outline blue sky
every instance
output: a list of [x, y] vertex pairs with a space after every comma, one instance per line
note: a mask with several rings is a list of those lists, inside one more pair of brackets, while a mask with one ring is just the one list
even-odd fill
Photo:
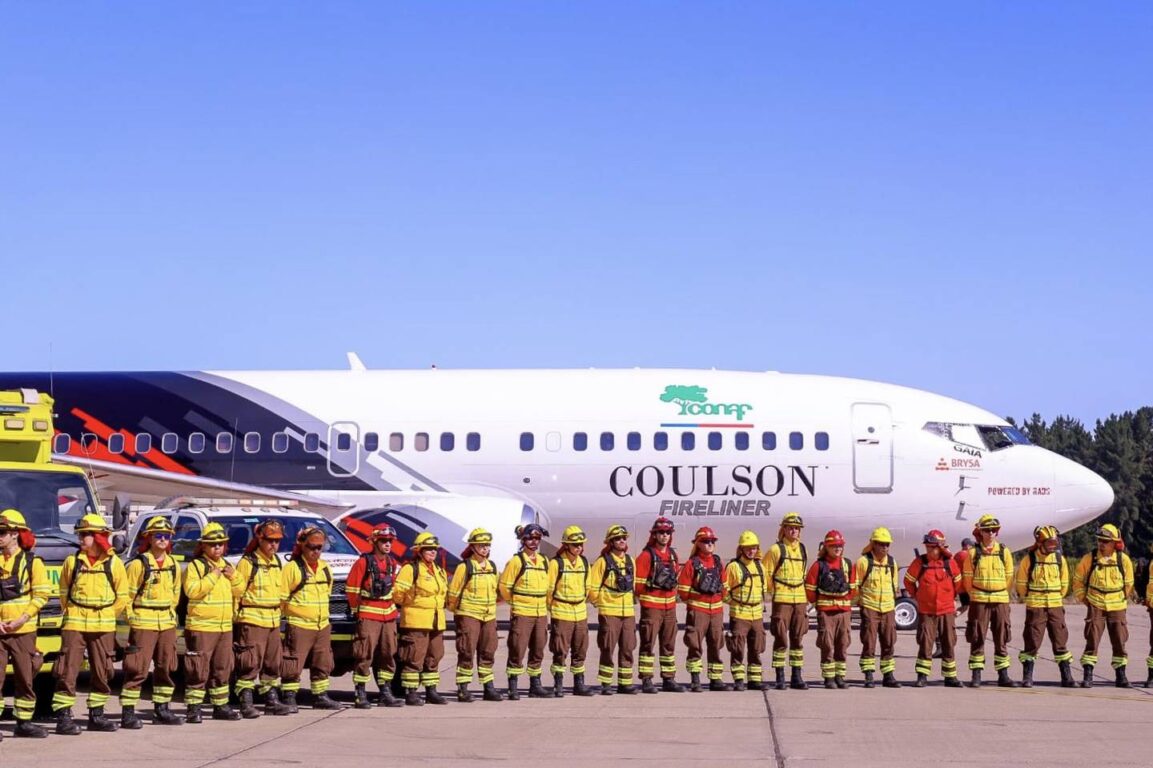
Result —
[[370, 367], [705, 367], [837, 374], [892, 381], [957, 397], [1012, 416], [1071, 414], [1086, 421], [1153, 403], [1149, 319], [1153, 153], [1153, 5], [1145, 3], [608, 3], [568, 2], [83, 4], [4, 3], [0, 8], [0, 255], [9, 330], [0, 364], [6, 370], [342, 368], [345, 350], [356, 350]]

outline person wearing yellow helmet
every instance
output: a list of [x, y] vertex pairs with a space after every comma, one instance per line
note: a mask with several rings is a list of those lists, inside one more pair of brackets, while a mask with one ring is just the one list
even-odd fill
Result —
[[1034, 543], [1018, 566], [1015, 579], [1015, 590], [1026, 606], [1026, 616], [1023, 637], [1023, 649], [1019, 655], [1023, 670], [1022, 687], [1033, 688], [1033, 676], [1036, 659], [1047, 630], [1053, 648], [1054, 660], [1058, 663], [1062, 687], [1075, 687], [1071, 666], [1072, 655], [1068, 648], [1068, 632], [1063, 601], [1070, 585], [1070, 567], [1060, 551], [1057, 528], [1050, 526], [1038, 526], [1034, 531]]
[[740, 534], [735, 558], [728, 563], [726, 570], [726, 599], [730, 607], [730, 631], [726, 638], [730, 656], [730, 668], [734, 681], [734, 690], [763, 690], [762, 654], [766, 651], [766, 636], [764, 628], [764, 605], [768, 595], [768, 586], [760, 556], [759, 539], [753, 531], [746, 530]]
[[[444, 632], [447, 626], [445, 608], [449, 587], [447, 574], [437, 561], [440, 545], [436, 535], [426, 531], [418, 535], [413, 544], [413, 558], [400, 569], [394, 588], [394, 598], [402, 610], [400, 622], [400, 640], [401, 681], [406, 693], [405, 704], [411, 706], [421, 706], [425, 703], [440, 705], [447, 704], [447, 699], [437, 691], [439, 680], [439, 664], [444, 654]], [[417, 690], [423, 685], [425, 689], [425, 697], [421, 698]]]
[[589, 573], [588, 600], [598, 608], [598, 645], [600, 652], [598, 675], [602, 695], [611, 695], [613, 678], [615, 672], [618, 693], [635, 695], [638, 691], [633, 684], [633, 656], [636, 645], [635, 597], [634, 592], [635, 564], [628, 552], [629, 531], [622, 525], [614, 524], [607, 529], [604, 539], [604, 547]]
[[808, 568], [807, 551], [800, 537], [805, 523], [798, 513], [788, 513], [782, 518], [776, 542], [769, 547], [763, 558], [764, 569], [769, 580], [769, 588], [772, 599], [770, 630], [773, 637], [772, 665], [775, 673], [775, 689], [786, 690], [785, 675], [786, 658], [791, 669], [791, 687], [800, 690], [808, 688], [802, 673], [804, 661], [803, 637], [808, 632], [807, 598], [803, 582]]
[[127, 564], [126, 572], [133, 599], [128, 609], [129, 635], [123, 663], [124, 681], [121, 692], [121, 726], [126, 729], [139, 729], [144, 724], [135, 711], [150, 665], [154, 666], [152, 685], [155, 724], [182, 725], [184, 720], [171, 712], [169, 707], [175, 688], [172, 676], [177, 667], [176, 633], [177, 621], [176, 609], [181, 591], [181, 571], [171, 552], [174, 529], [166, 517], [158, 515], [148, 520], [142, 530], [138, 552]]
[[587, 538], [580, 526], [570, 525], [562, 532], [561, 546], [556, 556], [549, 561], [548, 604], [550, 615], [549, 647], [552, 654], [551, 672], [554, 680], [553, 695], [558, 698], [563, 696], [563, 676], [567, 659], [573, 678], [573, 694], [580, 696], [590, 696], [594, 693], [585, 683], [585, 664], [589, 643], [588, 618], [588, 589], [590, 565], [583, 553]]
[[366, 686], [374, 677], [379, 691], [378, 706], [398, 707], [404, 704], [392, 694], [391, 684], [396, 672], [395, 658], [398, 648], [398, 610], [393, 599], [394, 584], [401, 565], [392, 553], [397, 534], [391, 525], [381, 523], [372, 528], [369, 538], [371, 549], [361, 555], [351, 568], [346, 581], [346, 588], [350, 609], [357, 618], [357, 633], [353, 643], [353, 653], [357, 662], [353, 672], [354, 694], [354, 706], [359, 709], [371, 708]]
[[[236, 687], [242, 718], [251, 719], [261, 716], [254, 703], [255, 692], [259, 691], [265, 698], [264, 714], [283, 716], [290, 714], [290, 708], [279, 700], [283, 652], [280, 630], [284, 597], [283, 563], [278, 554], [285, 535], [284, 525], [274, 517], [255, 524], [250, 538], [236, 567], [238, 587], [233, 588], [236, 607], [235, 623]], [[350, 587], [350, 605], [353, 600]]]
[[184, 574], [183, 588], [188, 600], [188, 610], [185, 622], [186, 722], [192, 724], [203, 723], [201, 710], [206, 696], [213, 707], [212, 719], [237, 722], [242, 715], [229, 705], [229, 684], [234, 665], [233, 639], [234, 589], [242, 585], [236, 570], [225, 558], [229, 537], [223, 526], [215, 522], [209, 522], [202, 531]]
[[969, 617], [966, 627], [966, 638], [970, 644], [969, 667], [971, 674], [970, 687], [980, 687], [985, 666], [985, 637], [991, 633], [994, 645], [994, 667], [998, 674], [998, 687], [1018, 687], [1008, 674], [1011, 661], [1008, 650], [1011, 633], [1009, 594], [1014, 578], [1014, 563], [1011, 550], [997, 540], [1000, 530], [1000, 521], [993, 516], [987, 514], [980, 517], [973, 533], [976, 543], [964, 561], [962, 578], [963, 590], [970, 595]]
[[61, 650], [53, 669], [57, 681], [53, 707], [57, 720], [56, 733], [66, 735], [78, 735], [81, 729], [72, 719], [71, 709], [76, 700], [76, 681], [87, 653], [91, 675], [91, 688], [88, 698], [89, 717], [88, 731], [116, 731], [119, 725], [105, 716], [105, 705], [111, 694], [110, 684], [114, 669], [116, 619], [127, 607], [132, 597], [123, 563], [112, 550], [109, 539], [110, 528], [100, 515], [90, 513], [83, 516], [74, 529], [80, 541], [80, 551], [66, 558], [60, 571], [59, 592], [63, 618], [61, 626]]
[[861, 648], [859, 664], [864, 677], [864, 688], [875, 688], [874, 677], [878, 667], [877, 650], [878, 640], [880, 645], [880, 670], [883, 676], [882, 685], [889, 688], [901, 687], [895, 676], [895, 659], [896, 628], [895, 613], [896, 598], [899, 593], [898, 566], [890, 553], [893, 540], [891, 532], [886, 527], [878, 527], [871, 533], [869, 541], [856, 563], [856, 585], [860, 608], [860, 636]]
[[39, 655], [36, 644], [39, 613], [52, 596], [52, 586], [43, 561], [33, 552], [34, 538], [22, 514], [16, 509], [5, 509], [0, 514], [0, 690], [3, 686], [6, 666], [11, 663], [14, 686], [15, 737], [44, 738], [48, 735], [44, 728], [32, 722], [36, 700], [34, 684]]
[[298, 709], [297, 698], [304, 667], [308, 665], [313, 709], [340, 710], [344, 706], [329, 696], [330, 678], [334, 665], [331, 637], [330, 607], [334, 577], [330, 564], [321, 556], [328, 542], [326, 533], [318, 527], [309, 526], [299, 532], [290, 558], [282, 570], [283, 610], [286, 621], [281, 673], [284, 703], [293, 715]]
[[456, 681], [458, 688], [458, 701], [469, 703], [473, 698], [469, 688], [473, 675], [474, 664], [483, 690], [484, 701], [501, 701], [503, 697], [495, 687], [493, 669], [498, 642], [496, 615], [498, 599], [496, 566], [489, 558], [493, 538], [492, 533], [482, 528], [475, 528], [468, 535], [466, 548], [461, 554], [461, 563], [456, 567], [448, 591], [447, 608], [454, 613], [457, 658]]
[[[508, 700], [519, 700], [518, 677], [527, 672], [530, 684], [528, 695], [533, 698], [549, 697], [540, 680], [544, 656], [548, 643], [549, 558], [539, 552], [542, 539], [549, 534], [538, 523], [516, 526], [516, 535], [522, 547], [505, 565], [498, 583], [500, 598], [510, 605], [510, 628], [507, 641]], [[524, 667], [526, 651], [528, 659]]]
[[1115, 686], [1123, 688], [1131, 687], [1126, 676], [1127, 658], [1126, 644], [1128, 639], [1127, 612], [1128, 599], [1134, 587], [1134, 573], [1132, 560], [1124, 551], [1124, 543], [1116, 525], [1104, 524], [1096, 532], [1097, 550], [1082, 557], [1076, 567], [1073, 582], [1073, 591], [1077, 600], [1087, 606], [1084, 631], [1085, 649], [1081, 657], [1083, 672], [1082, 687], [1093, 687], [1093, 669], [1098, 660], [1097, 652], [1102, 634], [1107, 630], [1112, 647], [1112, 665], [1115, 671]]

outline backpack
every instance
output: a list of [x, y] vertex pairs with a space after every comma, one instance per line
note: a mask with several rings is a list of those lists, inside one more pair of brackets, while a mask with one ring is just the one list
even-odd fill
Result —
[[0, 602], [5, 602], [17, 599], [31, 593], [31, 576], [32, 562], [36, 557], [35, 552], [21, 550], [16, 557], [23, 557], [23, 567], [24, 573], [23, 582], [27, 584], [27, 589], [22, 591], [21, 580], [18, 574], [20, 564], [16, 563], [9, 578], [0, 581]]
[[[862, 589], [867, 582], [875, 564], [875, 560], [871, 551], [865, 554], [867, 565], [865, 572], [860, 581]], [[884, 568], [891, 574], [887, 582], [893, 589], [894, 597], [896, 597], [896, 589], [894, 584], [894, 580], [896, 571], [896, 563], [890, 555]]]
[[723, 565], [720, 557], [714, 555], [715, 567], [706, 569], [698, 556], [691, 557], [694, 573], [693, 583], [695, 591], [704, 595], [713, 595], [721, 593], [723, 589]]
[[[940, 561], [947, 576], [952, 580], [953, 576], [951, 566], [951, 558], [942, 558]], [[922, 554], [920, 557], [920, 561], [922, 568], [922, 574], [928, 570], [930, 561], [927, 554]]]
[[387, 573], [381, 573], [374, 551], [360, 555], [366, 562], [366, 572], [369, 578], [362, 584], [362, 589], [367, 583], [370, 587], [369, 599], [379, 600], [390, 594], [393, 588], [394, 582], [392, 565], [393, 561], [391, 554], [386, 557], [389, 567]]
[[[138, 560], [142, 562], [143, 566], [143, 570], [140, 582], [134, 595], [132, 603], [134, 607], [141, 607], [135, 605], [146, 589], [153, 572], [153, 568], [147, 556], [147, 553], [138, 553], [129, 562], [133, 560]], [[176, 565], [172, 555], [170, 553], [168, 557], [171, 561], [169, 566], [161, 567], [160, 572], [170, 571], [175, 578]]]
[[646, 582], [646, 586], [652, 589], [667, 591], [676, 590], [678, 581], [677, 556], [675, 549], [669, 548], [670, 558], [668, 564], [660, 558], [653, 547], [646, 547], [645, 551], [649, 553], [652, 564], [649, 576]]
[[605, 573], [600, 586], [604, 589], [610, 570], [615, 576], [616, 586], [608, 589], [619, 594], [632, 593], [634, 586], [634, 564], [632, 559], [626, 556], [624, 573], [623, 574], [610, 555], [606, 553], [602, 556], [606, 563]]
[[[108, 557], [104, 562], [102, 570], [107, 580], [114, 597], [113, 601], [109, 603], [94, 606], [75, 603], [81, 607], [93, 610], [101, 610], [111, 607], [116, 604], [115, 596], [116, 590], [112, 573], [112, 557]], [[80, 556], [79, 552], [75, 557], [75, 564], [67, 595], [68, 603], [74, 603], [73, 595], [77, 579], [77, 571], [80, 566]]]
[[1101, 567], [1113, 567], [1117, 568], [1121, 577], [1121, 582], [1122, 586], [1118, 589], [1112, 590], [1104, 590], [1091, 586], [1091, 579], [1093, 572], [1099, 567], [1099, 561], [1098, 554], [1095, 550], [1092, 554], [1092, 559], [1090, 569], [1086, 572], [1084, 584], [1087, 590], [1090, 589], [1100, 594], [1113, 594], [1119, 592], [1124, 592], [1124, 572], [1121, 552], [1115, 552], [1116, 564], [1107, 564]]
[[[1052, 590], [1036, 590], [1032, 589], [1032, 579], [1038, 563], [1036, 550], [1030, 549], [1028, 553], [1029, 559], [1029, 566], [1027, 570], [1026, 583], [1026, 592], [1041, 591], [1054, 591]], [[1055, 562], [1059, 576], [1061, 571], [1063, 563], [1062, 551], [1058, 550], [1054, 554], [1056, 555]]]
[[[523, 551], [518, 551], [517, 556], [521, 564], [519, 573], [514, 580], [510, 590], [512, 594], [530, 597], [538, 597], [540, 596], [516, 591], [516, 586], [524, 576], [527, 570], [529, 570], [527, 559]], [[547, 575], [548, 558], [544, 555], [538, 553], [543, 569]], [[531, 570], [539, 570], [535, 568]]]
[[[557, 580], [553, 591], [552, 600], [572, 605], [579, 605], [585, 602], [584, 599], [575, 601], [562, 598], [558, 596], [557, 590], [564, 575], [564, 557], [559, 555], [556, 559], [557, 565]], [[584, 568], [583, 572], [584, 582], [584, 592], [587, 593], [588, 578], [589, 570], [589, 563], [586, 557], [582, 555], [580, 557]]]
[[[296, 563], [301, 573], [301, 580], [289, 593], [286, 599], [286, 602], [291, 600], [295, 595], [305, 587], [311, 578], [311, 569], [307, 568], [302, 560], [293, 560], [292, 562]], [[317, 582], [321, 584], [331, 584], [331, 571], [318, 567], [319, 571], [329, 574], [324, 580]], [[414, 584], [416, 577], [416, 564], [414, 560]]]
[[817, 587], [819, 592], [828, 595], [839, 596], [847, 594], [851, 591], [848, 568], [846, 567], [847, 559], [841, 556], [841, 568], [833, 569], [825, 558], [818, 561], [818, 572]]
[[[737, 564], [741, 570], [742, 574], [741, 582], [734, 588], [730, 592], [730, 596], [739, 592], [751, 579], [751, 571], [743, 561], [739, 558], [735, 558], [729, 562]], [[761, 562], [758, 560], [752, 560], [755, 565], [763, 586], [764, 582], [764, 574]], [[757, 605], [761, 603], [760, 600], [748, 603], [733, 599], [743, 605]]]
[[[795, 584], [786, 582], [777, 578], [777, 575], [783, 564], [787, 558], [787, 553], [783, 542], [778, 541], [776, 545], [778, 548], [779, 555], [772, 574], [772, 579], [774, 583], [778, 583], [791, 588], [795, 588], [803, 585], [803, 581]], [[807, 551], [803, 542], [799, 542], [802, 558], [802, 571], [807, 570]]]
[[[460, 591], [462, 595], [466, 591], [469, 584], [477, 572], [475, 561], [470, 556], [463, 561], [466, 569], [465, 578], [462, 584]], [[498, 576], [497, 572], [494, 570], [485, 572], [481, 575]]]

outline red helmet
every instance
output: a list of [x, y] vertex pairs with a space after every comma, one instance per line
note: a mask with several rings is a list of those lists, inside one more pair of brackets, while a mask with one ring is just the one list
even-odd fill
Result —
[[923, 544], [945, 545], [946, 541], [946, 538], [944, 533], [936, 528], [927, 532], [923, 538]]
[[829, 530], [824, 537], [824, 544], [827, 546], [845, 546], [845, 541], [843, 536], [838, 530]]
[[379, 539], [394, 540], [397, 538], [397, 534], [394, 528], [389, 525], [385, 524], [374, 527], [370, 535], [370, 539], [374, 541]]
[[712, 528], [706, 526], [698, 529], [693, 539], [694, 543], [698, 541], [706, 541], [710, 540], [715, 542], [717, 540], [717, 536]]
[[672, 520], [662, 516], [656, 519], [653, 524], [650, 531], [652, 533], [670, 533], [674, 532], [675, 526]]

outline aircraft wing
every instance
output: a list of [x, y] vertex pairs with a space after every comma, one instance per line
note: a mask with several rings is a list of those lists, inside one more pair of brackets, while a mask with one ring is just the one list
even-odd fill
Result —
[[87, 471], [101, 497], [121, 496], [129, 498], [134, 506], [153, 505], [175, 496], [191, 496], [214, 499], [258, 498], [298, 502], [300, 506], [330, 515], [348, 510], [354, 505], [333, 500], [260, 486], [225, 481], [204, 477], [62, 454], [53, 454], [53, 462], [77, 466]]

